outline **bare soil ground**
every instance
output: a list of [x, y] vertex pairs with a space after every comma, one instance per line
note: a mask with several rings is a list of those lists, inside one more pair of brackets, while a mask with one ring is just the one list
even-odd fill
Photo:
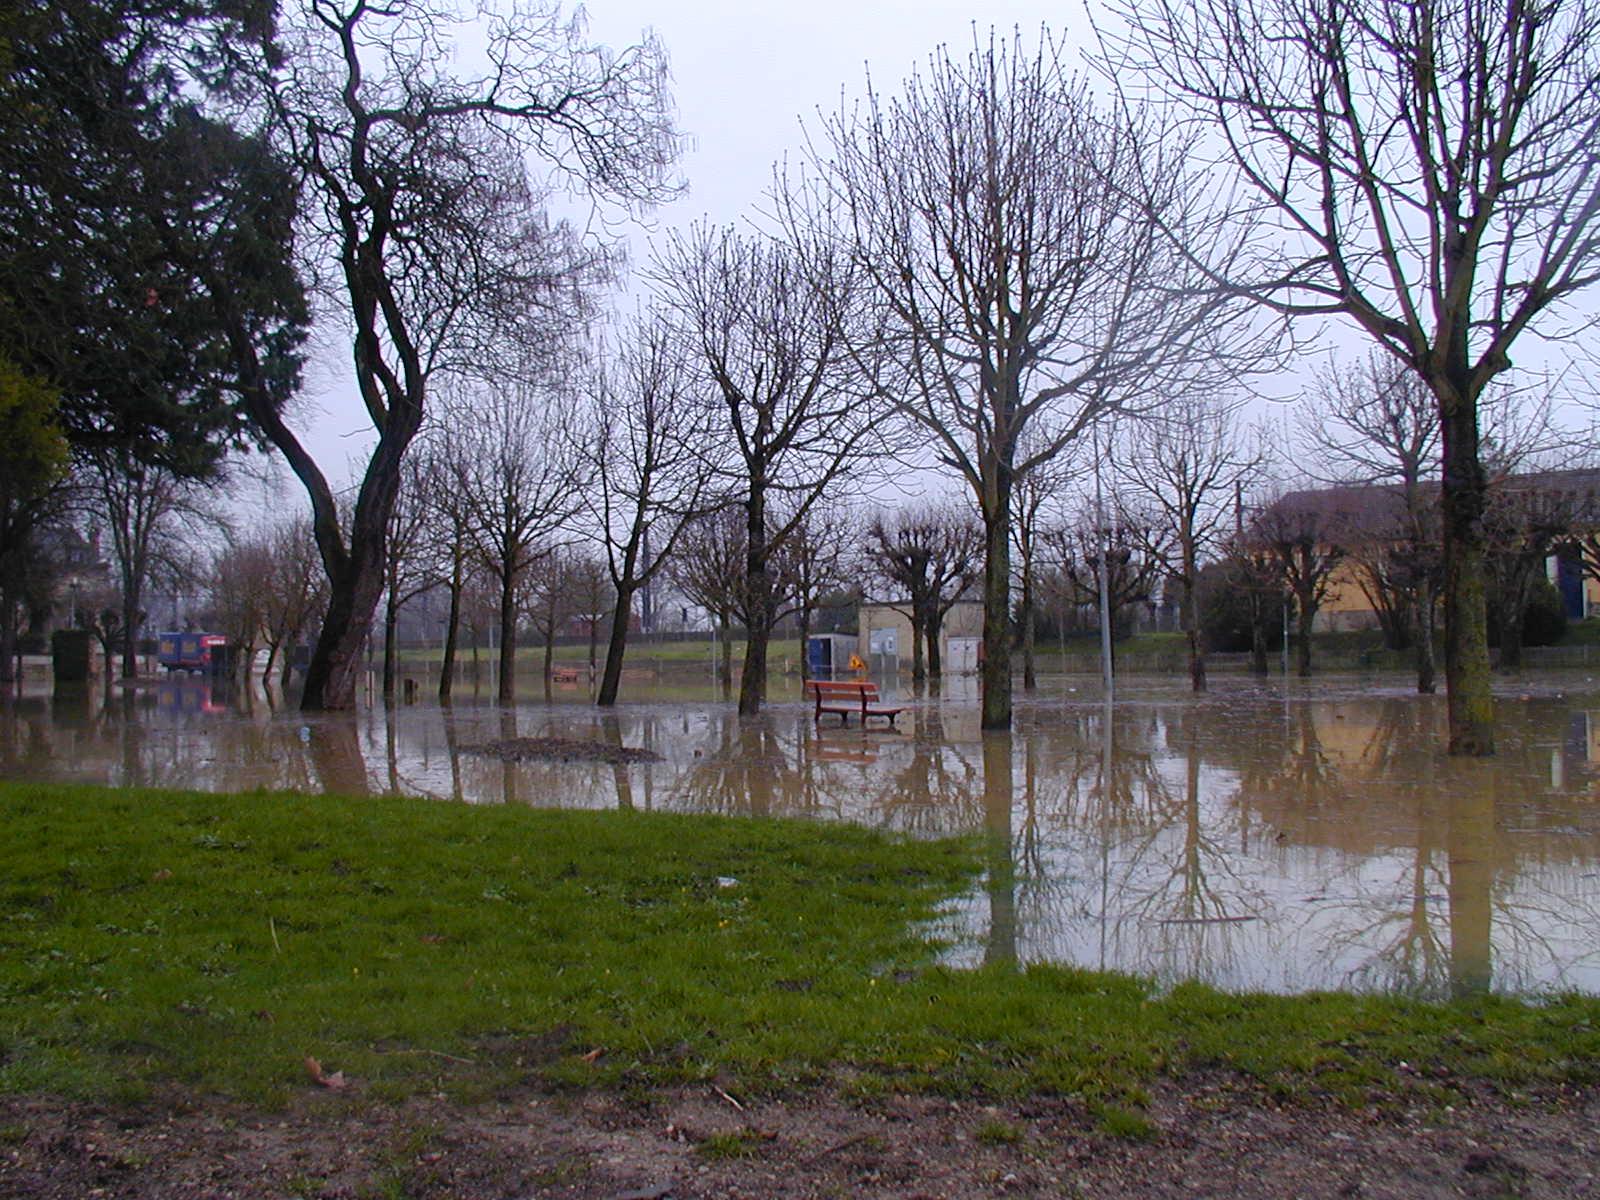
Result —
[[899, 1095], [861, 1103], [823, 1092], [748, 1104], [708, 1086], [661, 1092], [641, 1101], [606, 1092], [525, 1095], [467, 1108], [435, 1096], [388, 1107], [352, 1092], [310, 1094], [283, 1112], [266, 1113], [181, 1098], [124, 1109], [31, 1097], [0, 1100], [0, 1197], [248, 1198], [552, 1198], [668, 1200], [715, 1197], [1202, 1197], [1527, 1198], [1600, 1196], [1600, 1108], [1592, 1091], [1570, 1091], [1513, 1099], [1485, 1094], [1442, 1109], [1391, 1096], [1362, 1111], [1316, 1101], [1277, 1106], [1248, 1084], [1218, 1077], [1162, 1087], [1151, 1096], [1145, 1136], [1112, 1136], [1081, 1104], [1053, 1099], [996, 1105]]

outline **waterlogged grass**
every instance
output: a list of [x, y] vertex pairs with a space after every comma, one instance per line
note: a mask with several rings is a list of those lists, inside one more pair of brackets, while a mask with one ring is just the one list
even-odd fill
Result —
[[1450, 1006], [1347, 996], [1237, 997], [1189, 986], [1161, 996], [1139, 980], [1060, 968], [944, 970], [923, 932], [940, 905], [973, 884], [982, 848], [966, 841], [906, 842], [842, 826], [643, 814], [480, 809], [421, 800], [122, 791], [0, 783], [0, 1089], [128, 1099], [170, 1085], [270, 1102], [314, 1085], [306, 1057], [379, 1099], [427, 1089], [474, 1100], [522, 1082], [633, 1087], [702, 1079], [751, 1094], [842, 1077], [856, 1089], [1080, 1095], [1112, 1126], [1136, 1135], [1147, 1084], [1161, 1074], [1224, 1067], [1291, 1094], [1307, 1088], [1362, 1100], [1402, 1079], [1441, 1092], [1472, 1079], [1512, 1087], [1547, 1081], [1591, 1081], [1600, 1071], [1600, 1003], [1574, 997], [1532, 1005], [1488, 998]]

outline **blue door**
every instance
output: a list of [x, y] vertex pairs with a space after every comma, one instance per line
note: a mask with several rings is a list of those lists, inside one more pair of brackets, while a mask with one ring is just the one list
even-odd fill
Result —
[[825, 636], [813, 636], [808, 640], [807, 655], [808, 674], [813, 677], [832, 674], [831, 652], [832, 646], [831, 639]]
[[1574, 556], [1563, 554], [1558, 558], [1558, 572], [1557, 585], [1563, 601], [1564, 611], [1570, 620], [1580, 620], [1584, 619], [1583, 573], [1581, 560]]

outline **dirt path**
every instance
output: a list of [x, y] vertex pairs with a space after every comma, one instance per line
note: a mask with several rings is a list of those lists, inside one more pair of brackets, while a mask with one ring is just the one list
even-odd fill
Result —
[[682, 1089], [633, 1103], [611, 1094], [532, 1095], [465, 1109], [438, 1097], [389, 1108], [349, 1093], [309, 1095], [285, 1113], [253, 1113], [230, 1107], [176, 1103], [122, 1110], [32, 1098], [0, 1100], [0, 1197], [252, 1198], [553, 1198], [671, 1200], [711, 1197], [1231, 1197], [1250, 1198], [1317, 1197], [1600, 1197], [1600, 1107], [1593, 1092], [1554, 1094], [1518, 1104], [1487, 1097], [1446, 1110], [1385, 1106], [1363, 1113], [1326, 1105], [1272, 1106], [1250, 1089], [1196, 1082], [1153, 1095], [1143, 1136], [1112, 1136], [1079, 1104], [1054, 1100], [995, 1106], [898, 1095], [863, 1104], [815, 1093], [791, 1101], [744, 1104], [709, 1087]]

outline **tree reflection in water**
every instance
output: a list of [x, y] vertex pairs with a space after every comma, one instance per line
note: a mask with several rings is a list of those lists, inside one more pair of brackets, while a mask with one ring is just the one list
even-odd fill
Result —
[[[24, 695], [0, 705], [0, 766], [10, 778], [62, 778], [131, 785], [362, 792], [375, 788], [475, 802], [633, 808], [852, 821], [917, 837], [969, 832], [983, 837], [983, 877], [957, 906], [958, 962], [1063, 961], [1270, 991], [1342, 986], [1430, 995], [1567, 987], [1600, 991], [1600, 952], [1591, 933], [1600, 922], [1600, 773], [1587, 732], [1600, 695], [1540, 698], [1504, 703], [1502, 753], [1491, 762], [1455, 762], [1437, 754], [1440, 705], [1400, 689], [1369, 698], [1363, 686], [1283, 689], [1221, 678], [1207, 698], [1137, 683], [1110, 708], [1061, 688], [1021, 704], [1012, 735], [981, 734], [973, 700], [928, 697], [907, 707], [898, 729], [818, 726], [795, 688], [756, 719], [739, 719], [729, 705], [677, 689], [600, 714], [576, 697], [506, 709], [468, 702], [371, 710], [362, 719], [311, 719], [236, 700], [227, 707], [198, 679], [129, 692]], [[508, 762], [462, 749], [521, 733], [654, 749], [664, 760], [654, 764]]]

